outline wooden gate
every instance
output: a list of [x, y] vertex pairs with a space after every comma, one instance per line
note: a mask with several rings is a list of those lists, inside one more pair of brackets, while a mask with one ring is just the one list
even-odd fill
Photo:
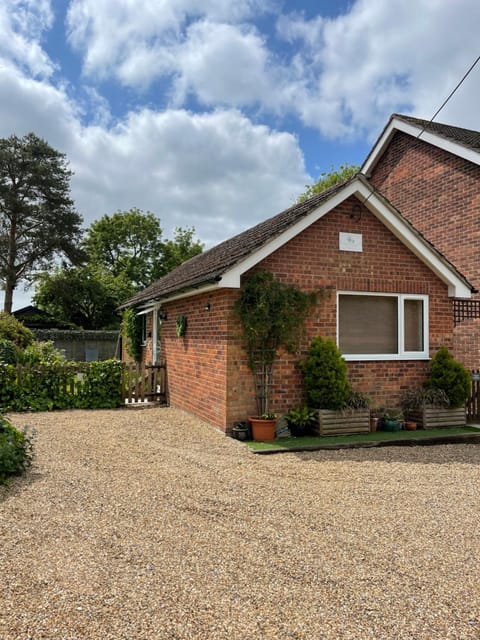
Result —
[[125, 364], [122, 375], [122, 398], [125, 404], [139, 404], [153, 402], [166, 403], [166, 370], [165, 361], [155, 365], [146, 365], [142, 363], [130, 364]]
[[472, 386], [471, 393], [466, 405], [467, 421], [470, 423], [475, 422], [480, 422], [480, 370], [472, 371]]

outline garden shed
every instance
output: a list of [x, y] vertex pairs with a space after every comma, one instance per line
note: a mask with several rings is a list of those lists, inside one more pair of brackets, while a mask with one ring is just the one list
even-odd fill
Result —
[[304, 355], [312, 338], [317, 335], [333, 338], [337, 342], [348, 365], [349, 377], [354, 388], [367, 394], [375, 405], [397, 403], [403, 390], [421, 383], [426, 376], [430, 355], [442, 345], [451, 346], [453, 331], [453, 302], [456, 298], [469, 299], [473, 288], [463, 275], [377, 190], [360, 173], [349, 180], [296, 205], [191, 259], [129, 300], [123, 307], [133, 306], [145, 320], [143, 361], [155, 364], [160, 358], [166, 362], [167, 392], [170, 404], [188, 411], [224, 430], [256, 411], [252, 376], [242, 343], [241, 329], [233, 311], [242, 284], [254, 270], [270, 271], [280, 280], [310, 292], [323, 292], [307, 321], [306, 334], [298, 354], [282, 353], [277, 365], [271, 405], [278, 414], [303, 402], [302, 380], [297, 365]]

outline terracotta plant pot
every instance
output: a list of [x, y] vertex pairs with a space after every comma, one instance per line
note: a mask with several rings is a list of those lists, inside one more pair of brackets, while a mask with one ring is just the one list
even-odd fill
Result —
[[405, 429], [408, 430], [415, 430], [417, 429], [417, 425], [416, 422], [410, 421], [406, 421], [405, 424]]
[[275, 427], [277, 420], [273, 419], [270, 420], [252, 417], [249, 417], [249, 422], [251, 423], [253, 440], [263, 442], [267, 442], [275, 440]]

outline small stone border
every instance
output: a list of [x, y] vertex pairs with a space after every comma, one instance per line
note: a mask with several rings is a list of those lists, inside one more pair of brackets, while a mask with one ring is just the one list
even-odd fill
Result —
[[367, 442], [360, 442], [325, 444], [302, 446], [287, 448], [282, 448], [259, 450], [249, 450], [254, 454], [266, 455], [280, 453], [289, 453], [323, 450], [333, 450], [363, 448], [397, 446], [435, 445], [446, 444], [480, 444], [480, 433], [474, 434], [463, 434], [440, 436], [442, 435], [418, 438], [393, 440], [383, 440]]

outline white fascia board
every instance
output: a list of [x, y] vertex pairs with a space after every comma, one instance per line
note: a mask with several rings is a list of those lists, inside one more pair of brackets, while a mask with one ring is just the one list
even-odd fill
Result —
[[471, 290], [467, 283], [463, 280], [452, 266], [444, 260], [440, 256], [433, 248], [400, 217], [396, 211], [384, 202], [361, 181], [355, 183], [357, 187], [356, 194], [370, 211], [411, 251], [439, 277], [448, 287], [448, 293], [449, 297], [471, 298]]
[[207, 293], [224, 287], [223, 283], [219, 282], [214, 284], [210, 284], [193, 289], [170, 296], [161, 297], [155, 301], [147, 302], [137, 314], [140, 315], [151, 312], [155, 309], [159, 309], [163, 305], [169, 302], [202, 294], [203, 293]]
[[396, 131], [401, 131], [430, 144], [467, 160], [475, 164], [480, 165], [480, 153], [472, 149], [467, 148], [461, 145], [426, 130], [422, 131], [422, 127], [393, 118], [381, 137], [376, 144], [371, 153], [360, 169], [362, 173], [369, 176], [372, 170], [390, 142], [391, 139]]
[[268, 242], [224, 274], [221, 280], [221, 286], [231, 288], [240, 288], [240, 280], [242, 275], [257, 264], [262, 261], [326, 214], [351, 196], [355, 194], [357, 188], [355, 181], [346, 186], [340, 191], [289, 228]]

